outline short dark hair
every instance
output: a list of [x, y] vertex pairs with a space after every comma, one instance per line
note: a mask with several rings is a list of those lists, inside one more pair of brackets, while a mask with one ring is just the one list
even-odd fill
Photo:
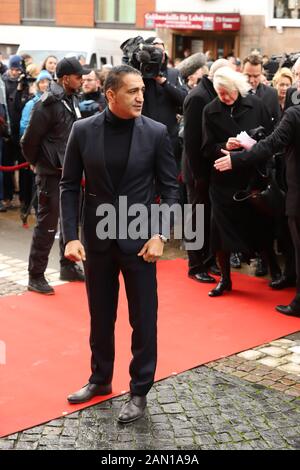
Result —
[[124, 64], [122, 65], [113, 67], [109, 72], [105, 80], [104, 85], [104, 95], [110, 89], [114, 91], [118, 90], [122, 85], [122, 80], [124, 75], [131, 74], [135, 74], [141, 76], [142, 76], [141, 72], [138, 70], [128, 65]]
[[255, 66], [259, 65], [263, 66], [263, 60], [261, 55], [257, 54], [251, 54], [245, 58], [243, 62], [243, 65], [250, 63], [250, 64]]

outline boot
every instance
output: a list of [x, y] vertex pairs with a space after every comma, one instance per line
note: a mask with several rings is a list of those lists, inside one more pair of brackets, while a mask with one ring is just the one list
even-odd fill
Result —
[[35, 276], [29, 275], [28, 290], [31, 291], [46, 295], [53, 295], [54, 293], [54, 289], [48, 283], [43, 274], [42, 274]]
[[255, 275], [256, 277], [260, 277], [264, 276], [268, 274], [268, 269], [267, 264], [259, 254], [256, 259], [256, 264]]
[[216, 287], [210, 291], [208, 295], [211, 297], [221, 296], [224, 292], [225, 291], [231, 291], [232, 289], [232, 284], [230, 274], [230, 253], [224, 252], [218, 252], [217, 255], [218, 263], [220, 267], [221, 271], [221, 276], [220, 281]]
[[230, 258], [230, 264], [232, 268], [239, 269], [241, 268], [241, 262], [239, 254], [239, 253], [234, 252], [236, 253], [231, 253]]

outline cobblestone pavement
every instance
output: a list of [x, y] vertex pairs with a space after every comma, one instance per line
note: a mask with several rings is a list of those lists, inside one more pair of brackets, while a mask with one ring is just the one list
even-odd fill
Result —
[[[300, 332], [272, 342], [208, 364], [156, 383], [149, 395], [147, 415], [142, 420], [124, 427], [116, 422], [118, 411], [126, 396], [118, 397], [86, 409], [18, 433], [0, 439], [0, 449], [114, 449], [118, 450], [133, 449], [183, 449], [300, 449]], [[27, 262], [0, 254], [0, 295], [20, 294], [26, 290], [27, 278]], [[51, 269], [46, 273], [52, 285], [60, 284], [57, 270]], [[185, 257], [184, 252], [171, 245], [165, 258], [177, 256]]]
[[218, 449], [222, 450], [245, 449], [300, 449], [300, 399], [285, 395], [259, 384], [252, 384], [244, 380], [203, 366], [164, 380], [155, 384], [148, 397], [148, 408], [146, 416], [135, 423], [126, 426], [116, 423], [118, 411], [125, 397], [119, 397], [70, 415], [10, 436], [0, 441], [0, 449], [59, 449], [126, 450], [131, 449], [154, 450], [175, 450]]

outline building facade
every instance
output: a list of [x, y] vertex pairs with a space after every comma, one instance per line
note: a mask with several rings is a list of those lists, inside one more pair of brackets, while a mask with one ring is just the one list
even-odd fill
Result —
[[155, 10], [156, 6], [155, 0], [55, 0], [1, 0], [0, 17], [0, 24], [23, 25], [33, 25], [93, 27], [108, 27], [108, 25], [112, 28], [143, 28], [144, 24], [144, 12]]
[[159, 34], [164, 40], [168, 47], [169, 53], [174, 57], [184, 57], [185, 51], [195, 52], [211, 50], [215, 59], [232, 53], [243, 58], [253, 50], [258, 50], [263, 54], [270, 55], [285, 52], [295, 52], [300, 50], [300, 0], [252, 0], [248, 2], [244, 0], [184, 0], [156, 0], [156, 10], [148, 11], [145, 15], [145, 26], [156, 28]]
[[77, 28], [98, 32], [105, 30], [112, 38], [121, 39], [139, 34], [148, 37], [156, 29], [158, 35], [162, 37], [171, 57], [184, 57], [185, 53], [211, 50], [214, 58], [225, 56], [232, 53], [242, 58], [249, 54], [252, 50], [257, 49], [263, 54], [279, 54], [283, 52], [295, 52], [300, 50], [300, 0], [231, 0], [158, 0], [5, 0], [1, 0], [0, 17], [0, 51], [7, 55], [15, 52], [18, 45], [27, 33], [29, 27], [34, 25], [38, 28], [47, 27], [48, 34], [53, 34], [54, 28]]
[[[30, 26], [36, 26], [36, 31], [40, 34], [55, 35], [55, 28], [78, 28], [86, 30], [93, 30], [99, 33], [104, 30], [110, 32], [112, 39], [127, 38], [135, 35], [136, 30], [143, 31], [145, 14], [148, 11], [156, 11], [156, 0], [150, 0], [30, 0], [1, 0], [0, 17], [0, 51], [7, 55], [15, 52], [20, 42], [24, 40]], [[37, 35], [37, 42], [42, 37]], [[113, 30], [118, 30], [114, 35]], [[48, 29], [42, 30], [43, 26]]]

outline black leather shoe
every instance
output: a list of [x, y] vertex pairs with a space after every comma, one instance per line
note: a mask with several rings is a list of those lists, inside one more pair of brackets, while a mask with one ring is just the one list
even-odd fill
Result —
[[221, 276], [221, 272], [219, 268], [216, 263], [215, 263], [211, 265], [208, 270], [210, 273], [218, 276]]
[[300, 319], [300, 307], [294, 307], [290, 305], [285, 306], [283, 305], [279, 305], [275, 307], [277, 311], [283, 314], [290, 316], [299, 317]]
[[232, 289], [232, 285], [231, 281], [227, 281], [221, 280], [216, 287], [209, 292], [208, 295], [211, 297], [221, 296], [224, 292], [225, 291], [231, 291]]
[[41, 275], [37, 277], [35, 277], [29, 276], [28, 289], [28, 290], [46, 295], [52, 295], [55, 293], [53, 288], [49, 285], [44, 276], [45, 275]]
[[193, 279], [199, 282], [206, 283], [215, 283], [216, 281], [215, 279], [206, 272], [199, 272], [201, 273], [191, 274], [187, 275], [192, 279]]
[[85, 281], [85, 277], [84, 274], [82, 270], [78, 264], [75, 263], [72, 265], [61, 266], [60, 273], [60, 280], [73, 282], [71, 281]]
[[275, 279], [270, 282], [269, 285], [272, 289], [277, 290], [279, 290], [290, 287], [295, 287], [296, 285], [296, 281], [294, 280], [289, 279], [284, 276], [282, 276], [278, 279]]
[[118, 417], [118, 422], [125, 424], [129, 423], [141, 418], [144, 414], [145, 409], [147, 404], [146, 396], [131, 395], [130, 399], [123, 405]]
[[258, 257], [257, 260], [256, 266], [255, 273], [254, 273], [256, 277], [260, 277], [264, 276], [268, 274], [268, 268], [266, 264], [262, 259], [263, 258]]
[[230, 258], [230, 264], [232, 268], [239, 269], [241, 268], [241, 261], [238, 253], [231, 253]]
[[89, 383], [86, 385], [78, 391], [68, 396], [67, 399], [70, 404], [77, 404], [84, 403], [92, 399], [93, 397], [98, 396], [103, 396], [108, 395], [112, 393], [112, 388], [111, 384], [105, 385], [100, 385]]

